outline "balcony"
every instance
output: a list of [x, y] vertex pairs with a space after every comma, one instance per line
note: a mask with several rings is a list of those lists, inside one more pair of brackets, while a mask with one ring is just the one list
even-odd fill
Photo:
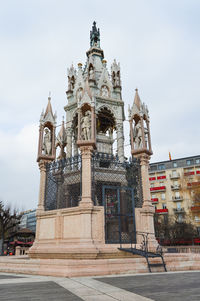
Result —
[[155, 213], [162, 214], [168, 214], [168, 209], [166, 208], [164, 209], [157, 209], [156, 208]]
[[200, 212], [200, 206], [191, 206], [191, 211], [196, 212]]
[[161, 180], [166, 179], [166, 176], [164, 175], [162, 176], [157, 176], [157, 180]]
[[176, 197], [177, 196], [173, 197], [172, 196], [172, 201], [176, 202], [183, 201], [183, 197], [182, 196]]
[[151, 186], [150, 191], [157, 192], [165, 191], [166, 190], [166, 186], [161, 186], [157, 187], [152, 187]]
[[187, 183], [187, 187], [189, 188], [193, 188], [199, 186], [200, 186], [200, 181], [196, 182], [193, 182]]
[[183, 208], [173, 208], [175, 214], [185, 214], [185, 209]]
[[156, 179], [156, 177], [149, 177], [149, 181], [155, 181]]
[[180, 174], [178, 173], [173, 173], [175, 174], [170, 174], [170, 179], [176, 179], [180, 178]]
[[195, 174], [195, 172], [193, 171], [189, 172], [185, 172], [184, 175], [185, 176], [190, 176]]
[[157, 204], [159, 200], [157, 199], [159, 198], [153, 198], [151, 199], [152, 203], [153, 204]]
[[171, 190], [179, 190], [181, 187], [181, 185], [179, 184], [175, 185], [171, 185]]

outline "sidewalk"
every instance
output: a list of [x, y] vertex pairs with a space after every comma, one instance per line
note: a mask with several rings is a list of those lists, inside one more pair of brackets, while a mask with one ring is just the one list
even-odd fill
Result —
[[0, 300], [16, 301], [21, 300], [25, 301], [34, 300], [51, 301], [49, 300], [68, 301], [77, 301], [81, 300], [90, 301], [112, 301], [116, 300], [131, 301], [146, 301], [150, 300], [163, 301], [171, 300], [182, 301], [200, 301], [200, 271], [196, 272], [177, 272], [146, 274], [122, 275], [100, 277], [91, 277], [67, 278], [44, 276], [22, 275], [4, 273], [0, 273]]

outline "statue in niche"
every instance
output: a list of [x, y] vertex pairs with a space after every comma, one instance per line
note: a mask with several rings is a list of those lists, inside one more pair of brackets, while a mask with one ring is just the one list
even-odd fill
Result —
[[114, 87], [120, 87], [121, 84], [120, 79], [120, 74], [118, 71], [117, 73], [113, 72], [112, 77], [112, 82]]
[[103, 97], [108, 97], [108, 93], [109, 95], [107, 86], [104, 85], [103, 87], [102, 85], [101, 94]]
[[136, 124], [134, 128], [133, 135], [134, 148], [137, 149], [141, 149], [143, 147], [142, 138], [142, 132], [141, 121], [137, 121], [139, 122]]
[[73, 75], [72, 77], [68, 76], [68, 91], [72, 91], [74, 89], [75, 81]]
[[80, 102], [82, 97], [82, 92], [83, 92], [82, 88], [79, 88], [77, 92], [77, 101]]
[[94, 80], [94, 70], [92, 66], [90, 66], [89, 71], [89, 80]]
[[144, 128], [145, 144], [145, 147], [148, 148], [148, 135], [149, 133], [147, 128]]
[[118, 71], [115, 76], [115, 86], [119, 87], [120, 85], [120, 74]]
[[45, 133], [43, 141], [43, 150], [45, 155], [50, 155], [51, 153], [51, 145], [52, 147], [51, 140], [51, 131], [47, 128], [46, 127], [44, 131]]
[[91, 113], [90, 111], [86, 111], [85, 115], [82, 117], [81, 122], [81, 136], [83, 140], [90, 140], [91, 138]]

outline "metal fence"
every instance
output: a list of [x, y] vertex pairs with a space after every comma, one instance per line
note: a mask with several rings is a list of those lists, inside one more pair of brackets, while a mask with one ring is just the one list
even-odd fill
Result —
[[[142, 207], [142, 191], [140, 167], [140, 161], [136, 159], [131, 160], [121, 163], [117, 157], [102, 153], [94, 153], [92, 157], [92, 173], [91, 171], [92, 177], [92, 198], [95, 205], [103, 206], [103, 186], [107, 185], [119, 187], [126, 187], [133, 188], [134, 192], [134, 199], [135, 207]], [[61, 208], [65, 208], [77, 206], [81, 198], [81, 190], [82, 180], [81, 182], [82, 164], [81, 155], [80, 155], [56, 161], [46, 164], [46, 179], [45, 202], [45, 210], [52, 210]]]
[[46, 165], [46, 179], [45, 202], [45, 210], [52, 210], [62, 208], [66, 208], [71, 207], [78, 206], [78, 202], [80, 201], [81, 195], [81, 169], [82, 163], [80, 155], [72, 157], [55, 161]]
[[134, 191], [135, 207], [142, 207], [143, 202], [141, 174], [140, 163], [139, 159], [132, 158], [128, 161], [120, 162], [117, 156], [115, 156], [103, 153], [94, 153], [92, 157], [92, 196], [94, 204], [102, 206], [103, 204], [103, 186], [107, 185], [108, 186], [117, 186], [133, 188]]

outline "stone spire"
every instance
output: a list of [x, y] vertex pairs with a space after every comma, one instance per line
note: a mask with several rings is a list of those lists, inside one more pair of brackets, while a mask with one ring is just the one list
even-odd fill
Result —
[[55, 138], [56, 118], [56, 112], [54, 115], [51, 104], [51, 98], [49, 94], [48, 101], [48, 102], [45, 113], [42, 111], [40, 118], [39, 136], [38, 151], [38, 155], [37, 162], [39, 162], [42, 160], [51, 161], [55, 160]]
[[144, 102], [143, 104], [141, 101], [138, 93], [138, 89], [135, 89], [136, 93], [135, 94], [134, 101], [133, 105], [131, 109], [129, 107], [129, 115], [130, 129], [131, 151], [133, 156], [139, 156], [140, 158], [140, 155], [147, 154], [148, 156], [152, 155], [151, 142], [150, 133], [149, 118], [148, 109]]
[[56, 112], [54, 115], [53, 112], [51, 103], [51, 99], [50, 94], [48, 98], [48, 103], [44, 114], [42, 113], [44, 112], [42, 112], [40, 120], [40, 122], [43, 122], [44, 123], [49, 121], [50, 122], [55, 125], [56, 123], [56, 117], [57, 119]]
[[134, 103], [137, 107], [140, 111], [141, 102], [138, 92], [138, 90], [136, 87], [135, 92]]

